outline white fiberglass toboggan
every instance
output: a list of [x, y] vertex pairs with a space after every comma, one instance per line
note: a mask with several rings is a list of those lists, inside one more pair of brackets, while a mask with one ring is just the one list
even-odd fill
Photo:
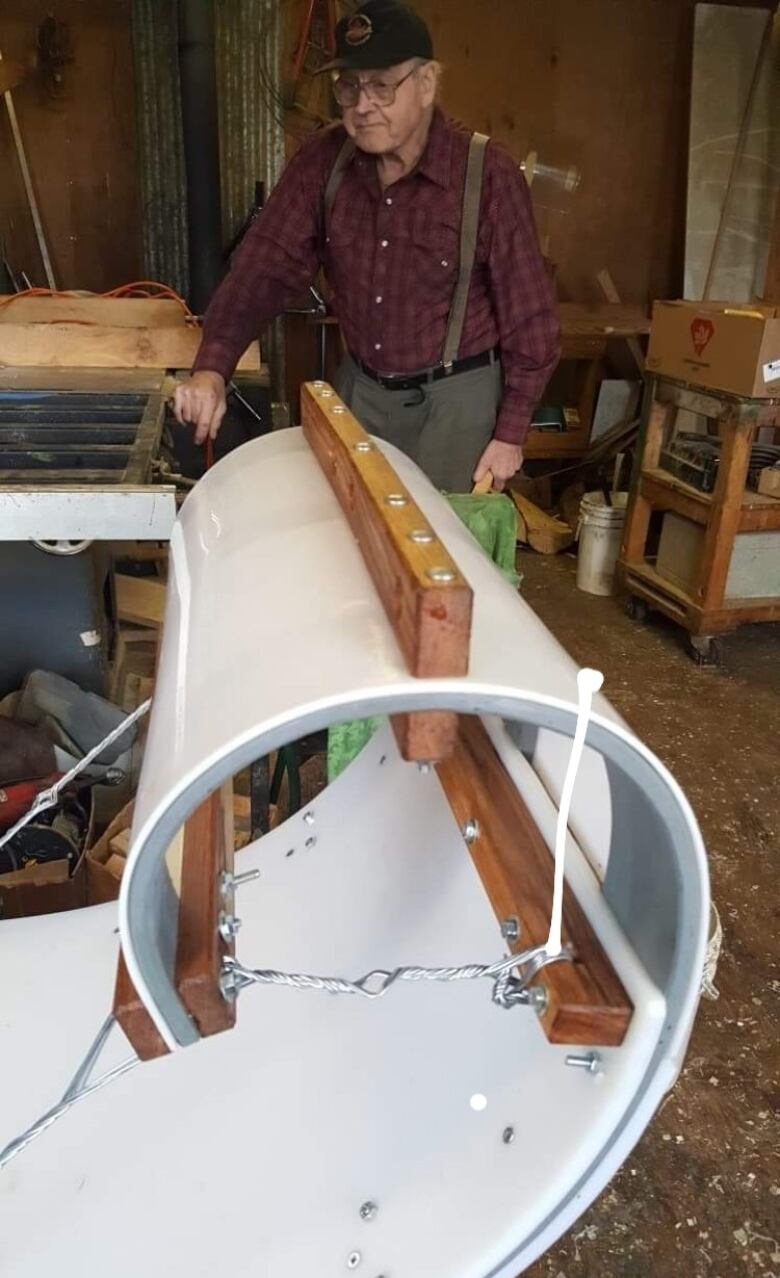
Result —
[[[366, 436], [329, 387], [317, 382], [303, 390], [304, 427], [255, 440], [220, 461], [188, 497], [174, 531], [162, 648], [130, 852], [119, 904], [1, 923], [0, 1271], [14, 1278], [155, 1277], [334, 1278], [352, 1270], [368, 1278], [515, 1278], [568, 1228], [615, 1174], [679, 1073], [698, 1002], [709, 906], [705, 856], [694, 817], [676, 782], [598, 694], [587, 717], [589, 691], [573, 663], [410, 460]], [[233, 866], [223, 787], [246, 764], [328, 724], [383, 715], [387, 723], [317, 801], [242, 852]], [[555, 943], [554, 873], [566, 852], [562, 945]], [[570, 804], [564, 786], [578, 719], [585, 746]]]

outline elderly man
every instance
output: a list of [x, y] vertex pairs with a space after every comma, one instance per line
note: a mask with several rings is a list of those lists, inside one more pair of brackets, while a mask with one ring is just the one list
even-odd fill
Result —
[[348, 353], [338, 373], [337, 388], [365, 428], [411, 455], [439, 488], [462, 493], [490, 472], [499, 490], [519, 468], [533, 410], [556, 363], [559, 350], [553, 291], [539, 250], [525, 179], [509, 155], [480, 134], [471, 134], [445, 117], [435, 102], [439, 70], [426, 24], [412, 9], [396, 0], [371, 0], [338, 24], [333, 90], [344, 116], [341, 124], [312, 135], [293, 158], [237, 253], [205, 316], [203, 341], [191, 377], [176, 391], [175, 410], [179, 420], [195, 423], [197, 442], [216, 436], [225, 410], [225, 388], [240, 355], [261, 326], [286, 308], [324, 267]]

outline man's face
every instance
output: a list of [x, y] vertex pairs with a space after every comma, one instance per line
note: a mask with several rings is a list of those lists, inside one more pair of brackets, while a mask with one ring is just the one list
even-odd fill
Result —
[[[392, 67], [374, 71], [342, 71], [340, 78], [341, 85], [360, 87], [360, 95], [355, 105], [342, 107], [344, 125], [347, 132], [361, 150], [375, 154], [383, 154], [397, 150], [419, 127], [427, 109], [433, 103], [435, 91], [435, 77], [433, 67], [429, 64], [417, 65], [414, 59]], [[388, 98], [387, 86], [396, 86], [395, 97], [390, 105], [383, 105], [381, 100], [383, 88]]]

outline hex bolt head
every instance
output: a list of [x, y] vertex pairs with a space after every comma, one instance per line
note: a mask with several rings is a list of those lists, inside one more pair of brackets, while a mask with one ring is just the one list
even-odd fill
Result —
[[461, 832], [466, 843], [470, 845], [479, 837], [480, 831], [479, 822], [473, 818], [469, 818], [461, 827]]
[[509, 1145], [514, 1142], [516, 1133], [514, 1127], [510, 1125], [505, 1128], [502, 1134], [502, 1140], [505, 1145]]
[[221, 937], [227, 942], [233, 940], [236, 936], [241, 926], [241, 919], [231, 914], [221, 912], [219, 917], [218, 930]]
[[512, 943], [516, 942], [519, 938], [520, 934], [520, 927], [518, 919], [514, 917], [509, 917], [502, 922], [501, 929], [501, 933], [504, 939]]
[[361, 1206], [359, 1210], [360, 1218], [365, 1221], [369, 1221], [374, 1218], [378, 1210], [377, 1204], [370, 1200], [366, 1200]]
[[347, 1261], [347, 1269], [355, 1269], [360, 1265], [362, 1258], [361, 1252], [354, 1251], [349, 1254]]

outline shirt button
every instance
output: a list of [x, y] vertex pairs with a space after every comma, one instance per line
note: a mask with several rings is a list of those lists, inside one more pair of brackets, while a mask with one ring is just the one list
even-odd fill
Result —
[[382, 300], [383, 300], [381, 295], [377, 295], [375, 300], [377, 304], [381, 304]]
[[385, 201], [386, 205], [390, 206], [393, 202], [391, 197], [387, 197]]
[[381, 350], [381, 343], [375, 343], [374, 349], [377, 351]]
[[442, 260], [440, 265], [444, 268], [446, 268], [449, 264], [447, 260]]
[[388, 244], [389, 243], [387, 239], [383, 239], [381, 242], [381, 247], [383, 248], [387, 248]]

